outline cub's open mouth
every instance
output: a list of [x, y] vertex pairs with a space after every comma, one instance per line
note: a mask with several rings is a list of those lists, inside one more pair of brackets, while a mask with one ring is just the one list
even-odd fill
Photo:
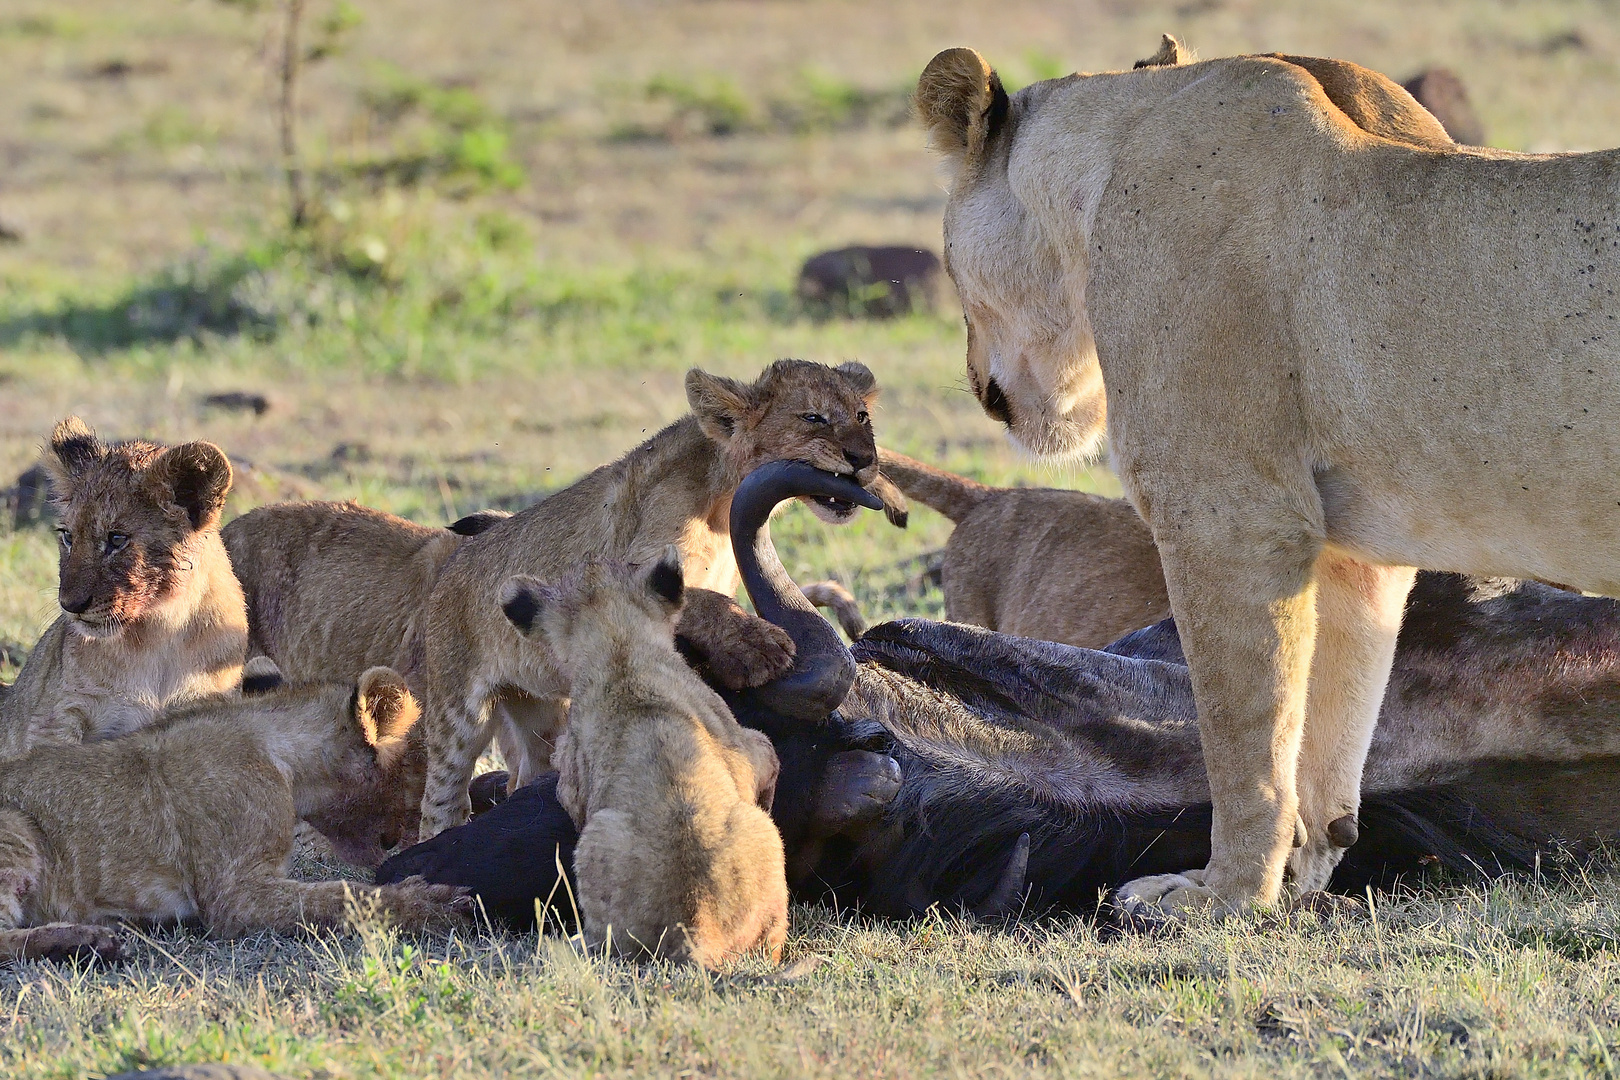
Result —
[[819, 495], [811, 497], [814, 503], [832, 513], [842, 516], [853, 514], [857, 506], [852, 500], [831, 496], [823, 496]]

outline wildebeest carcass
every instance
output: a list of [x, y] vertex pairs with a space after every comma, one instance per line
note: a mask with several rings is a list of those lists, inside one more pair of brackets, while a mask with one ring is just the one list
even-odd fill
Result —
[[[736, 492], [731, 527], [743, 579], [759, 613], [789, 630], [798, 647], [794, 671], [766, 687], [727, 696], [739, 720], [770, 735], [783, 763], [773, 815], [784, 835], [790, 883], [801, 898], [828, 899], [888, 916], [905, 916], [941, 902], [985, 914], [1050, 907], [1089, 912], [1112, 883], [1192, 865], [1207, 856], [1210, 808], [1189, 677], [1172, 622], [1145, 628], [1100, 651], [1031, 640], [955, 624], [909, 619], [878, 625], [848, 649], [791, 582], [772, 548], [766, 522], [777, 502], [806, 493], [872, 501], [849, 482], [802, 465], [779, 463], [759, 469]], [[1530, 867], [1541, 850], [1620, 835], [1620, 803], [1611, 796], [1620, 771], [1620, 604], [1527, 582], [1423, 574], [1409, 601], [1394, 669], [1365, 772], [1360, 819], [1334, 822], [1334, 841], [1350, 847], [1332, 888], [1353, 893], [1436, 864], [1470, 875]], [[431, 880], [473, 886], [496, 913], [522, 920], [537, 898], [566, 896], [554, 870], [574, 839], [572, 826], [543, 781], [470, 823], [398, 855], [379, 871], [379, 882], [419, 873]]]

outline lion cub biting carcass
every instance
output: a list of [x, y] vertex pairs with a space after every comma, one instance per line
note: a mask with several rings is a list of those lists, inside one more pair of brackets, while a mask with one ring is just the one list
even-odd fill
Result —
[[145, 441], [105, 444], [76, 416], [56, 424], [45, 459], [60, 520], [59, 596], [62, 612], [32, 651], [15, 684], [0, 688], [0, 758], [14, 757], [39, 744], [71, 743], [125, 734], [148, 724], [166, 705], [231, 690], [239, 684], [247, 642], [246, 604], [219, 535], [219, 517], [233, 478], [227, 455], [209, 442], [191, 442], [168, 449]]
[[581, 831], [574, 861], [586, 940], [595, 947], [608, 942], [622, 954], [644, 951], [713, 968], [756, 949], [779, 961], [788, 921], [783, 842], [767, 811], [773, 799], [779, 763], [766, 735], [739, 725], [719, 696], [695, 674], [674, 647], [673, 635], [684, 593], [680, 553], [673, 545], [648, 569], [591, 560], [555, 588], [519, 575], [500, 592], [504, 613], [526, 638], [544, 642], [571, 682], [572, 702], [568, 725], [557, 746], [558, 799]]
[[[689, 581], [679, 631], [722, 683], [735, 687], [758, 685], [785, 671], [792, 659], [791, 638], [780, 628], [743, 612], [731, 598], [740, 582], [728, 535], [730, 499], [743, 477], [766, 460], [797, 460], [854, 479], [871, 490], [883, 488], [869, 413], [877, 383], [868, 368], [853, 362], [834, 367], [799, 360], [779, 360], [750, 384], [691, 370], [685, 384], [692, 412], [612, 464], [600, 467], [568, 488], [462, 542], [440, 572], [420, 624], [423, 665], [415, 677], [423, 689], [427, 777], [422, 802], [421, 836], [424, 840], [469, 817], [468, 787], [476, 760], [491, 736], [491, 707], [516, 694], [534, 699], [524, 711], [529, 726], [508, 733], [502, 750], [516, 742], [523, 750], [513, 780], [519, 785], [549, 766], [552, 745], [565, 716], [568, 685], [547, 650], [518, 642], [499, 615], [498, 595], [505, 582], [518, 573], [551, 579], [589, 555], [650, 564], [672, 542], [681, 549]], [[836, 523], [850, 520], [858, 508], [837, 499], [806, 500], [820, 517]]]
[[[242, 697], [219, 697], [167, 712], [154, 725], [122, 738], [69, 746], [41, 745], [18, 759], [0, 762], [0, 960], [25, 955], [42, 924], [76, 923], [81, 946], [104, 951], [105, 930], [89, 925], [123, 919], [158, 922], [196, 918], [212, 933], [229, 938], [257, 929], [294, 930], [304, 925], [343, 925], [350, 894], [372, 898], [381, 913], [412, 930], [450, 924], [455, 890], [412, 880], [382, 888], [338, 881], [305, 884], [286, 877], [298, 820], [315, 822], [343, 852], [369, 833], [385, 833], [400, 823], [372, 819], [368, 793], [394, 788], [394, 770], [420, 709], [401, 678], [388, 668], [373, 668], [355, 683], [283, 688]], [[54, 924], [50, 932], [68, 949], [75, 932]]]

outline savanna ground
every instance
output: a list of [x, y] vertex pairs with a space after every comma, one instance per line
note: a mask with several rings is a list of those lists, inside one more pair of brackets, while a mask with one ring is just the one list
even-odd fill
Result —
[[[865, 360], [886, 388], [877, 421], [883, 442], [988, 480], [1118, 490], [1107, 471], [1020, 462], [961, 388], [962, 331], [954, 311], [884, 324], [807, 320], [791, 297], [795, 267], [811, 251], [852, 242], [938, 244], [942, 192], [917, 130], [903, 122], [910, 81], [939, 47], [973, 43], [1013, 82], [1127, 65], [1171, 29], [1208, 55], [1271, 49], [1349, 57], [1400, 77], [1439, 62], [1463, 73], [1494, 145], [1539, 151], [1620, 144], [1620, 6], [1612, 2], [1182, 2], [665, 2], [309, 0], [304, 45], [328, 55], [308, 65], [300, 118], [313, 209], [306, 229], [288, 230], [271, 105], [279, 8], [196, 0], [3, 0], [0, 30], [0, 484], [30, 464], [53, 420], [76, 411], [108, 435], [215, 439], [244, 464], [235, 509], [280, 497], [352, 497], [428, 522], [541, 496], [682, 412], [681, 373], [693, 364], [744, 377], [778, 355]], [[292, 1076], [717, 1075], [1569, 1075], [1611, 1072], [1620, 1044], [1620, 882], [1596, 871], [1562, 881], [1429, 888], [1380, 899], [1373, 920], [1205, 925], [1169, 938], [1102, 940], [1085, 919], [974, 926], [942, 911], [905, 926], [796, 908], [786, 977], [749, 963], [721, 976], [581, 958], [558, 939], [483, 933], [410, 940], [368, 922], [357, 934], [212, 942], [189, 930], [145, 931], [129, 964], [109, 971], [31, 964], [0, 972], [0, 1072], [13, 1077], [96, 1077], [146, 1062], [253, 1061]], [[902, 534], [873, 517], [836, 532], [793, 510], [775, 528], [791, 571], [851, 583], [870, 617], [940, 613], [919, 572], [949, 527], [923, 509]], [[47, 530], [0, 528], [0, 669], [7, 676], [54, 609], [54, 546]], [[270, 396], [263, 417], [203, 407], [204, 395], [236, 389]], [[339, 871], [304, 858], [302, 873]]]

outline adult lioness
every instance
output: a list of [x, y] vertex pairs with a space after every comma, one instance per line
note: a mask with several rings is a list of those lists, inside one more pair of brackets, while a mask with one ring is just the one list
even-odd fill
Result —
[[[1620, 449], [1612, 426], [1620, 407], [1620, 304], [1613, 295], [1620, 247], [1620, 154], [1528, 156], [1418, 142], [1340, 106], [1325, 62], [1256, 56], [1047, 81], [1009, 97], [980, 55], [960, 48], [936, 56], [920, 80], [917, 107], [955, 170], [945, 218], [947, 260], [969, 317], [969, 378], [983, 406], [1029, 448], [1046, 453], [1083, 452], [1107, 430], [1125, 490], [1154, 531], [1193, 676], [1216, 816], [1207, 869], [1126, 886], [1126, 898], [1161, 898], [1169, 905], [1275, 901], [1287, 863], [1295, 890], [1319, 888], [1341, 856], [1331, 824], [1356, 814], [1359, 779], [1414, 566], [1561, 580], [1591, 591], [1620, 592]], [[1405, 100], [1390, 83], [1385, 104]]]
[[60, 615], [37, 644], [14, 685], [0, 689], [0, 758], [13, 757], [40, 743], [69, 743], [124, 734], [144, 726], [166, 705], [232, 689], [239, 683], [248, 636], [244, 598], [219, 536], [219, 517], [233, 477], [227, 455], [209, 442], [193, 442], [167, 449], [142, 440], [106, 445], [77, 417], [68, 417], [54, 428], [45, 458], [60, 519]]

